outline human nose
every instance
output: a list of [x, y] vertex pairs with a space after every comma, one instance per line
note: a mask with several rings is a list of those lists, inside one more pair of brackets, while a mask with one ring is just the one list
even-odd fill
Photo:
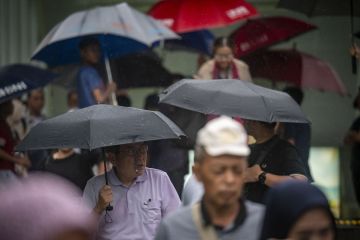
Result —
[[231, 184], [235, 182], [235, 177], [234, 173], [230, 170], [229, 170], [225, 172], [224, 179], [227, 184]]

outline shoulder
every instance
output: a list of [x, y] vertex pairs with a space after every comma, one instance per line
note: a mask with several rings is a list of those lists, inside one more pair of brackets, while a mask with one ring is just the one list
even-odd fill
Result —
[[194, 222], [192, 218], [192, 214], [191, 207], [190, 206], [186, 207], [182, 207], [168, 214], [161, 222], [158, 228], [157, 233], [156, 240], [167, 239], [199, 239], [198, 233]]
[[94, 176], [88, 180], [86, 186], [91, 186], [93, 188], [98, 188], [100, 189], [105, 183], [105, 177], [103, 173], [102, 175]]
[[242, 226], [239, 228], [238, 232], [238, 236], [244, 239], [259, 239], [259, 234], [261, 231], [262, 224], [265, 212], [265, 208], [263, 205], [246, 200], [245, 202], [246, 210], [246, 219]]
[[273, 150], [274, 152], [276, 149], [277, 153], [280, 148], [281, 150], [282, 151], [286, 151], [284, 150], [292, 152], [293, 151], [297, 152], [296, 147], [287, 141], [277, 136], [277, 140], [276, 140], [277, 142], [274, 148], [275, 150]]
[[174, 211], [168, 214], [164, 219], [164, 224], [168, 226], [174, 227], [178, 227], [187, 228], [193, 224], [192, 215], [192, 211], [191, 206], [187, 206], [185, 207], [181, 207]]
[[166, 172], [163, 171], [158, 169], [150, 168], [146, 168], [145, 171], [147, 178], [152, 182], [170, 182], [170, 180]]
[[161, 170], [153, 168], [147, 168], [145, 169], [146, 173], [147, 174], [151, 176], [166, 177], [168, 176], [167, 173]]
[[261, 216], [263, 215], [265, 210], [265, 206], [261, 204], [257, 203], [247, 200], [245, 200], [245, 204], [247, 211], [248, 215], [254, 216], [255, 215]]
[[238, 59], [233, 59], [234, 63], [236, 66], [237, 67], [244, 68], [248, 69], [249, 68], [247, 64], [243, 61]]
[[211, 74], [213, 70], [215, 65], [215, 61], [213, 60], [209, 60], [203, 64], [200, 68], [197, 74], [197, 78], [202, 79], [210, 79], [212, 78]]

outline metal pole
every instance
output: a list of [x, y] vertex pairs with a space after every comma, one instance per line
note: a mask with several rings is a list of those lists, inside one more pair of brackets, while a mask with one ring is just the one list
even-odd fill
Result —
[[[112, 74], [111, 71], [111, 67], [109, 62], [109, 58], [107, 53], [105, 53], [105, 67], [106, 65], [107, 78], [109, 83], [113, 82]], [[118, 105], [116, 98], [116, 97], [115, 93], [111, 93], [111, 103], [114, 105]]]
[[[354, 0], [350, 0], [350, 18], [351, 36], [351, 44], [353, 48], [355, 46], [354, 39]], [[357, 74], [357, 60], [355, 56], [353, 56], [351, 57], [352, 61], [352, 72], [353, 74]]]

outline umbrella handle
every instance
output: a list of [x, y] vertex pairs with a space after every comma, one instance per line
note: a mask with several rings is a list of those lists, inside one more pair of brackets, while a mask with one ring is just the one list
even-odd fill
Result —
[[[107, 168], [106, 161], [106, 157], [104, 149], [102, 149], [104, 160], [104, 172], [106, 173], [104, 173], [106, 185], [108, 185], [108, 181]], [[113, 210], [113, 206], [111, 206], [110, 202], [106, 208], [106, 211], [111, 211]]]

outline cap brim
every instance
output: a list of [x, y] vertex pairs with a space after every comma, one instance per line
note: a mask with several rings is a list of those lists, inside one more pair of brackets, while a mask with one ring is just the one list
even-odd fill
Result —
[[230, 146], [223, 146], [215, 147], [217, 146], [213, 146], [211, 147], [205, 147], [206, 152], [211, 156], [215, 156], [213, 157], [224, 155], [231, 155], [243, 157], [247, 157], [250, 153], [250, 149], [248, 147]]

